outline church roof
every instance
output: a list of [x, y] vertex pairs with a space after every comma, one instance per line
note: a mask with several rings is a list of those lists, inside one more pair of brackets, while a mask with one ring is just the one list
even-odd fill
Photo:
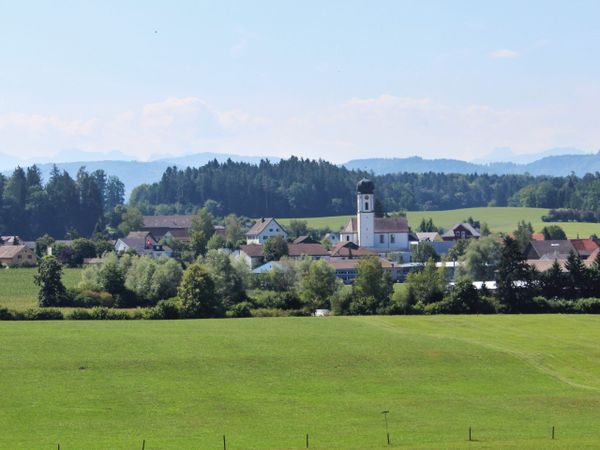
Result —
[[374, 184], [370, 179], [364, 178], [357, 183], [357, 192], [361, 194], [373, 194], [375, 187], [374, 189]]
[[[374, 233], [408, 233], [409, 229], [407, 219], [404, 217], [383, 217], [383, 218], [374, 218]], [[352, 216], [343, 230], [342, 233], [358, 233], [357, 218], [353, 217]]]

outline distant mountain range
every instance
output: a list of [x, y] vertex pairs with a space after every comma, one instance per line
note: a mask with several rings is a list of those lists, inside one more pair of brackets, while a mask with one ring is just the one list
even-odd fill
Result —
[[588, 153], [552, 156], [548, 156], [526, 164], [518, 164], [511, 162], [501, 162], [477, 163], [451, 159], [424, 159], [420, 157], [396, 158], [375, 158], [352, 160], [343, 165], [348, 168], [371, 171], [378, 175], [401, 172], [410, 172], [419, 173], [430, 172], [455, 173], [521, 174], [563, 176], [573, 173], [581, 177], [587, 173], [600, 172], [600, 152], [593, 154]]
[[[600, 171], [600, 152], [593, 154], [574, 149], [552, 149], [537, 155], [551, 155], [526, 163], [504, 162], [492, 161], [504, 154], [509, 160], [522, 156], [527, 160], [535, 155], [516, 155], [509, 150], [501, 149], [487, 155], [476, 163], [453, 159], [426, 159], [416, 156], [404, 158], [372, 158], [351, 160], [341, 165], [349, 169], [366, 170], [378, 175], [400, 172], [423, 173], [427, 172], [458, 173], [521, 174], [563, 176], [573, 173], [579, 176]], [[107, 174], [119, 177], [125, 185], [128, 197], [133, 188], [141, 184], [158, 181], [167, 167], [176, 166], [180, 168], [201, 166], [214, 159], [223, 162], [229, 159], [239, 162], [258, 164], [261, 159], [268, 159], [275, 163], [281, 159], [277, 157], [244, 156], [232, 154], [202, 153], [176, 157], [167, 157], [146, 162], [121, 160], [125, 155], [115, 152], [109, 155], [120, 159], [89, 160], [101, 153], [72, 153], [84, 156], [79, 160], [71, 162], [56, 162], [57, 168], [68, 171], [73, 177], [81, 166], [85, 166], [88, 171], [103, 169]], [[30, 165], [37, 163], [46, 181], [54, 163], [42, 161], [20, 161], [16, 158], [0, 154], [0, 168], [7, 176], [17, 164]], [[555, 154], [561, 151], [568, 151], [572, 154]], [[54, 157], [57, 161], [63, 158]]]

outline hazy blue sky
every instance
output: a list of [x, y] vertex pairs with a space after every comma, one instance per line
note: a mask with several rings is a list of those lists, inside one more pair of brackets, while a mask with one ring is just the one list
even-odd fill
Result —
[[154, 154], [178, 154], [206, 151], [231, 152], [241, 154], [322, 157], [336, 162], [371, 156], [407, 156], [476, 158], [498, 147], [509, 147], [521, 154], [569, 145], [590, 151], [600, 149], [600, 1], [500, 1], [496, 2], [420, 1], [277, 1], [270, 2], [98, 1], [0, 2], [0, 153], [24, 156], [48, 155], [67, 149], [107, 152], [116, 150], [142, 159]]

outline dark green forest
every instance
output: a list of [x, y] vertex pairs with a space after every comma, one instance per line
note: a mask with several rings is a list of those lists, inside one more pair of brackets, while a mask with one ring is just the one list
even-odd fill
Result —
[[575, 176], [561, 177], [518, 175], [458, 174], [426, 173], [422, 174], [404, 173], [377, 176], [361, 171], [349, 170], [324, 161], [306, 160], [293, 157], [276, 163], [263, 161], [258, 165], [228, 161], [224, 163], [213, 162], [198, 168], [177, 169], [173, 167], [166, 170], [160, 182], [137, 187], [132, 193], [130, 204], [146, 214], [190, 212], [210, 199], [218, 202], [223, 214], [232, 213], [254, 217], [267, 216], [290, 217], [302, 217], [350, 214], [355, 212], [355, 184], [362, 177], [370, 177], [375, 181], [377, 197], [382, 201], [386, 211], [413, 210], [441, 210], [487, 206], [514, 206], [600, 210], [600, 174], [591, 174], [581, 178]]
[[124, 185], [117, 177], [108, 176], [100, 169], [89, 174], [83, 166], [73, 179], [66, 171], [60, 171], [55, 167], [46, 183], [42, 179], [40, 171], [35, 165], [25, 169], [18, 167], [9, 178], [0, 175], [0, 234], [17, 234], [23, 239], [34, 239], [46, 233], [59, 239], [67, 237], [89, 236], [96, 230], [104, 230], [105, 214], [124, 202]]
[[[177, 214], [192, 213], [209, 200], [220, 217], [232, 213], [242, 216], [306, 217], [351, 214], [355, 212], [355, 183], [363, 177], [371, 177], [375, 183], [377, 196], [386, 212], [406, 210], [442, 210], [488, 206], [510, 206], [539, 207], [551, 209], [566, 208], [577, 211], [600, 212], [600, 174], [560, 177], [521, 175], [491, 175], [483, 174], [401, 173], [378, 176], [362, 171], [351, 170], [323, 161], [307, 160], [294, 157], [274, 163], [265, 160], [256, 165], [240, 162], [211, 162], [201, 167], [180, 169], [173, 167], [167, 169], [159, 182], [138, 186], [132, 192], [129, 205], [146, 214]], [[99, 170], [89, 173], [82, 167], [74, 177], [55, 168], [47, 181], [42, 180], [39, 169], [34, 166], [25, 169], [17, 168], [10, 177], [0, 176], [0, 234], [17, 234], [26, 239], [33, 239], [47, 233], [56, 238], [91, 235], [105, 230], [107, 225], [115, 228], [123, 214], [115, 212], [115, 207], [124, 202], [124, 187], [120, 180]]]

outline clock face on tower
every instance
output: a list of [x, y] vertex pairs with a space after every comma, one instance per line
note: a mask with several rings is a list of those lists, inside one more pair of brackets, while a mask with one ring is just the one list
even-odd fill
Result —
[[369, 195], [366, 195], [365, 198], [365, 200], [369, 200]]

